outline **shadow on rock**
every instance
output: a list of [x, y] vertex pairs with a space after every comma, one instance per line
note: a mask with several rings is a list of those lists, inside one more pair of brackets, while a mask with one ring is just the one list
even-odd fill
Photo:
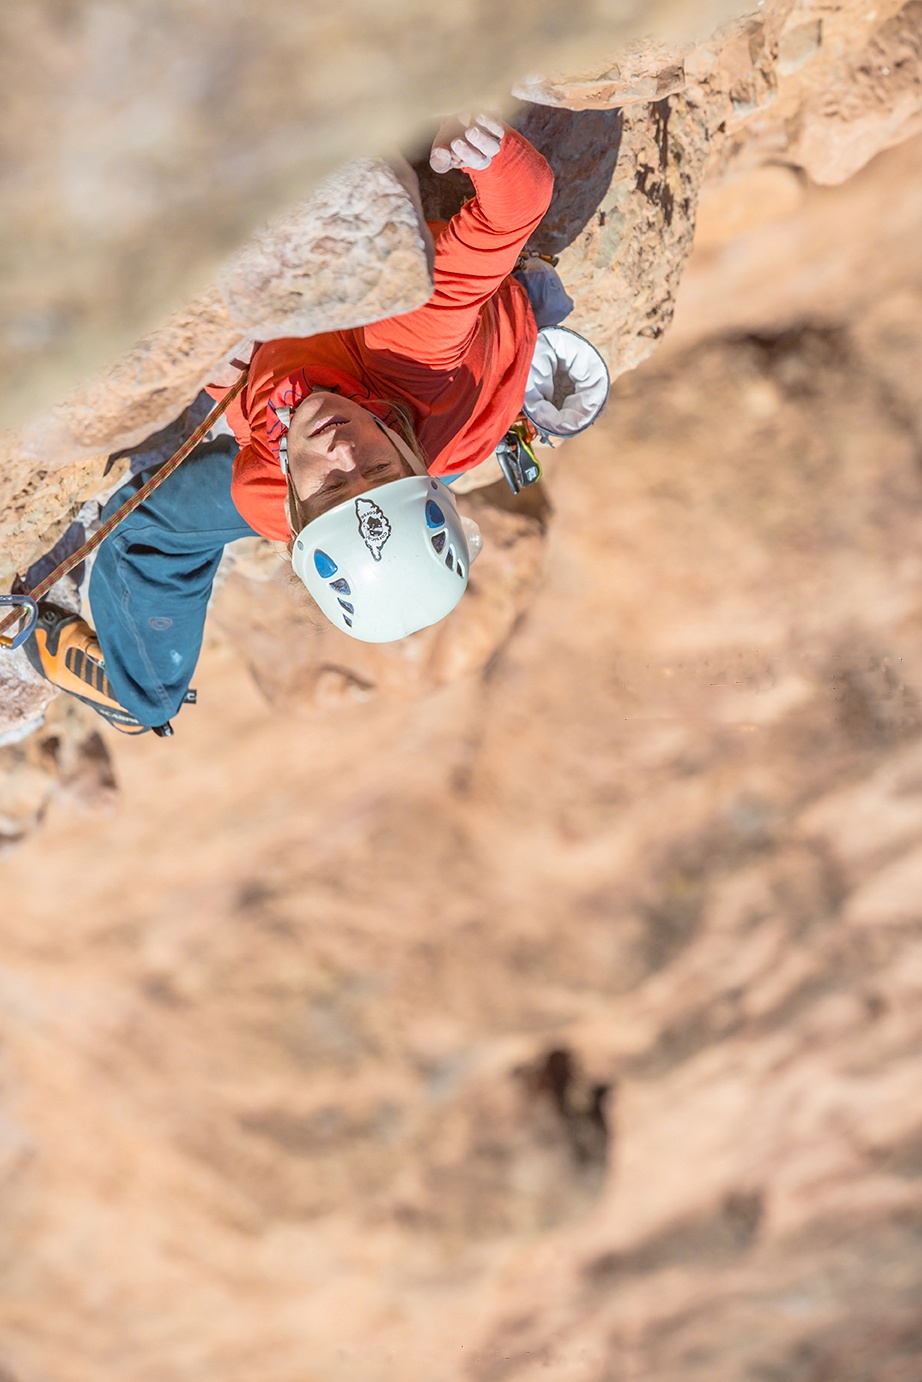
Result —
[[[546, 158], [555, 175], [555, 189], [549, 210], [531, 240], [532, 246], [543, 253], [556, 254], [576, 240], [598, 209], [610, 187], [621, 148], [622, 120], [621, 109], [578, 111], [526, 104], [513, 123]], [[449, 220], [474, 193], [473, 181], [459, 169], [445, 174], [435, 174], [428, 165], [428, 152], [412, 151], [411, 160], [420, 183], [421, 200], [427, 220]]]

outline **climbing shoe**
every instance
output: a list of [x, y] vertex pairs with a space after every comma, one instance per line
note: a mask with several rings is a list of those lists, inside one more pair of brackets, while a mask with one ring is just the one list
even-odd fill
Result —
[[[94, 630], [76, 613], [44, 601], [39, 604], [38, 619], [32, 635], [23, 645], [23, 650], [37, 672], [54, 685], [90, 706], [121, 732], [133, 735], [144, 733], [151, 727], [142, 724], [118, 703], [105, 671], [103, 656]], [[154, 730], [162, 734], [172, 732], [165, 725]]]

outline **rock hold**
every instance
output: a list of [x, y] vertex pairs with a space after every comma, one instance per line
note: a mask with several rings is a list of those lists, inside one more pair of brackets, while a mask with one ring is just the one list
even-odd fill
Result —
[[413, 310], [426, 300], [431, 290], [420, 218], [404, 184], [384, 159], [366, 159], [351, 163], [326, 180], [306, 204], [278, 218], [244, 248], [220, 278], [221, 292], [238, 335], [253, 333], [266, 338], [309, 335], [355, 327]]

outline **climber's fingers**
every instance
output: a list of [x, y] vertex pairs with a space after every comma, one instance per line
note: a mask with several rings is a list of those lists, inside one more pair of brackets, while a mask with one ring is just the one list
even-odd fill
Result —
[[438, 173], [446, 173], [453, 165], [453, 159], [450, 147], [446, 147], [439, 145], [433, 145], [430, 155], [429, 163], [433, 170]]
[[484, 170], [500, 150], [505, 127], [496, 118], [481, 114], [474, 119], [467, 113], [444, 122], [433, 142], [430, 158], [430, 165], [435, 172], [443, 173], [452, 168], [465, 168]]
[[465, 131], [464, 141], [476, 151], [485, 159], [484, 163], [471, 165], [484, 167], [489, 165], [493, 158], [499, 151], [501, 146], [503, 132], [501, 129], [498, 136], [484, 125], [480, 124], [482, 117], [478, 117], [478, 121]]
[[481, 113], [477, 116], [476, 123], [481, 129], [492, 135], [501, 142], [505, 131], [505, 127], [502, 121], [497, 117]]
[[438, 173], [444, 173], [454, 167], [458, 166], [451, 148], [451, 142], [458, 132], [459, 124], [458, 117], [453, 116], [443, 121], [433, 141], [430, 154], [430, 166]]

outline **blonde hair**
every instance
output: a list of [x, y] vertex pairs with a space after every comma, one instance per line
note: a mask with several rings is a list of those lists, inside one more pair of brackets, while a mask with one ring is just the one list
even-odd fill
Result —
[[393, 415], [398, 424], [396, 429], [404, 441], [424, 467], [428, 470], [429, 464], [415, 431], [411, 415], [406, 405], [395, 400], [382, 400]]

